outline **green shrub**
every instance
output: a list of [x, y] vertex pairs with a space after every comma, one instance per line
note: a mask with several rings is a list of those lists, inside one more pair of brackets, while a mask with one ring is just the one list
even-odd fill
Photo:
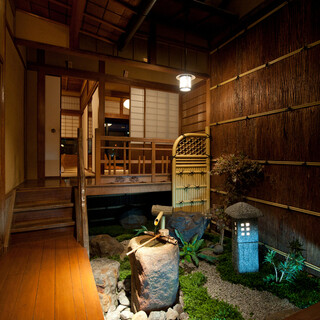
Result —
[[207, 289], [202, 286], [206, 283], [206, 278], [201, 272], [197, 272], [192, 274], [180, 276], [180, 287], [183, 292], [184, 296], [185, 311], [189, 314], [190, 320], [222, 320], [226, 319], [231, 320], [242, 320], [244, 319], [236, 307], [232, 306], [225, 302], [216, 299], [212, 299], [207, 293]]
[[193, 238], [190, 243], [186, 242], [183, 237], [183, 236], [179, 231], [175, 229], [175, 232], [177, 236], [181, 242], [182, 246], [180, 251], [179, 254], [182, 259], [181, 261], [183, 264], [185, 260], [191, 263], [193, 262], [198, 268], [199, 262], [199, 258], [202, 259], [206, 260], [211, 263], [215, 262], [216, 258], [211, 256], [206, 255], [202, 253], [201, 252], [205, 250], [209, 250], [211, 248], [203, 248], [204, 240], [205, 239], [198, 240], [198, 235], [196, 234]]

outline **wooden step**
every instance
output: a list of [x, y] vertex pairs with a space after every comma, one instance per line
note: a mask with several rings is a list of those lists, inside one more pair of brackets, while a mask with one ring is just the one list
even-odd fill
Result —
[[73, 226], [69, 227], [65, 227], [61, 228], [49, 229], [40, 230], [29, 232], [23, 232], [15, 233], [11, 234], [10, 239], [10, 246], [14, 246], [20, 244], [24, 244], [37, 241], [40, 241], [52, 239], [64, 237], [68, 237], [73, 238], [75, 233], [75, 228], [76, 227]]
[[62, 208], [70, 208], [75, 207], [73, 203], [67, 200], [63, 201], [40, 201], [29, 203], [20, 203], [15, 206], [13, 212], [16, 213], [18, 212], [33, 211], [48, 210]]
[[21, 188], [17, 189], [16, 198], [16, 205], [24, 203], [22, 204], [26, 205], [34, 202], [45, 201], [49, 202], [60, 201], [71, 201], [72, 195], [72, 187], [36, 187], [32, 188]]
[[14, 209], [13, 220], [13, 224], [18, 223], [25, 221], [39, 220], [44, 219], [50, 219], [54, 218], [59, 219], [72, 219], [73, 215], [73, 210], [74, 204], [69, 201], [61, 201], [57, 202], [47, 201], [38, 201], [33, 203], [23, 204], [21, 203], [16, 205]]
[[42, 219], [38, 220], [26, 221], [16, 223], [12, 226], [11, 233], [17, 233], [33, 231], [48, 229], [62, 228], [65, 227], [74, 226], [76, 222], [70, 219], [64, 219], [50, 218], [48, 219]]

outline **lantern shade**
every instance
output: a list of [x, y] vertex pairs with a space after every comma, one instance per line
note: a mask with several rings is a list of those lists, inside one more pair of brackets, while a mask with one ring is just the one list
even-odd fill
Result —
[[180, 91], [187, 92], [191, 90], [192, 84], [192, 80], [196, 79], [195, 78], [195, 76], [191, 74], [181, 74], [177, 76], [176, 79], [179, 80], [179, 85]]

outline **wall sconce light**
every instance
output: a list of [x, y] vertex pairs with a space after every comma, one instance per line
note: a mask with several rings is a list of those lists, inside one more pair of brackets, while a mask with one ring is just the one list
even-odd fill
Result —
[[130, 109], [130, 101], [131, 100], [127, 99], [123, 102], [123, 106], [127, 109]]
[[195, 76], [191, 74], [183, 73], [185, 74], [181, 74], [177, 76], [176, 77], [176, 78], [179, 82], [179, 87], [180, 91], [184, 92], [188, 92], [191, 90], [192, 84], [192, 80], [196, 79], [195, 78]]

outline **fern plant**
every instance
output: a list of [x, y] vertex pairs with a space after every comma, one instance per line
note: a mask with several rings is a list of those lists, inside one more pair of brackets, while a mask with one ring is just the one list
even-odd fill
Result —
[[195, 235], [189, 243], [185, 241], [183, 236], [179, 231], [175, 229], [175, 233], [177, 237], [178, 237], [180, 241], [182, 246], [181, 247], [180, 254], [182, 264], [186, 261], [190, 263], [194, 263], [198, 268], [199, 264], [199, 259], [203, 259], [207, 261], [212, 263], [216, 261], [217, 258], [203, 254], [202, 252], [206, 250], [213, 250], [210, 248], [203, 248], [204, 240], [205, 239], [198, 239], [198, 235]]
[[302, 255], [302, 247], [298, 240], [294, 240], [289, 244], [290, 250], [287, 256], [285, 261], [279, 261], [276, 257], [276, 252], [272, 250], [268, 250], [268, 252], [265, 257], [264, 262], [270, 263], [274, 269], [274, 274], [267, 275], [264, 279], [265, 282], [270, 282], [281, 283], [282, 281], [293, 282], [300, 271], [302, 271], [304, 267], [304, 262], [305, 260]]
[[133, 230], [136, 232], [135, 236], [140, 236], [138, 235], [144, 234], [145, 231], [148, 231], [147, 227], [143, 225], [140, 227], [142, 228], [136, 229]]

